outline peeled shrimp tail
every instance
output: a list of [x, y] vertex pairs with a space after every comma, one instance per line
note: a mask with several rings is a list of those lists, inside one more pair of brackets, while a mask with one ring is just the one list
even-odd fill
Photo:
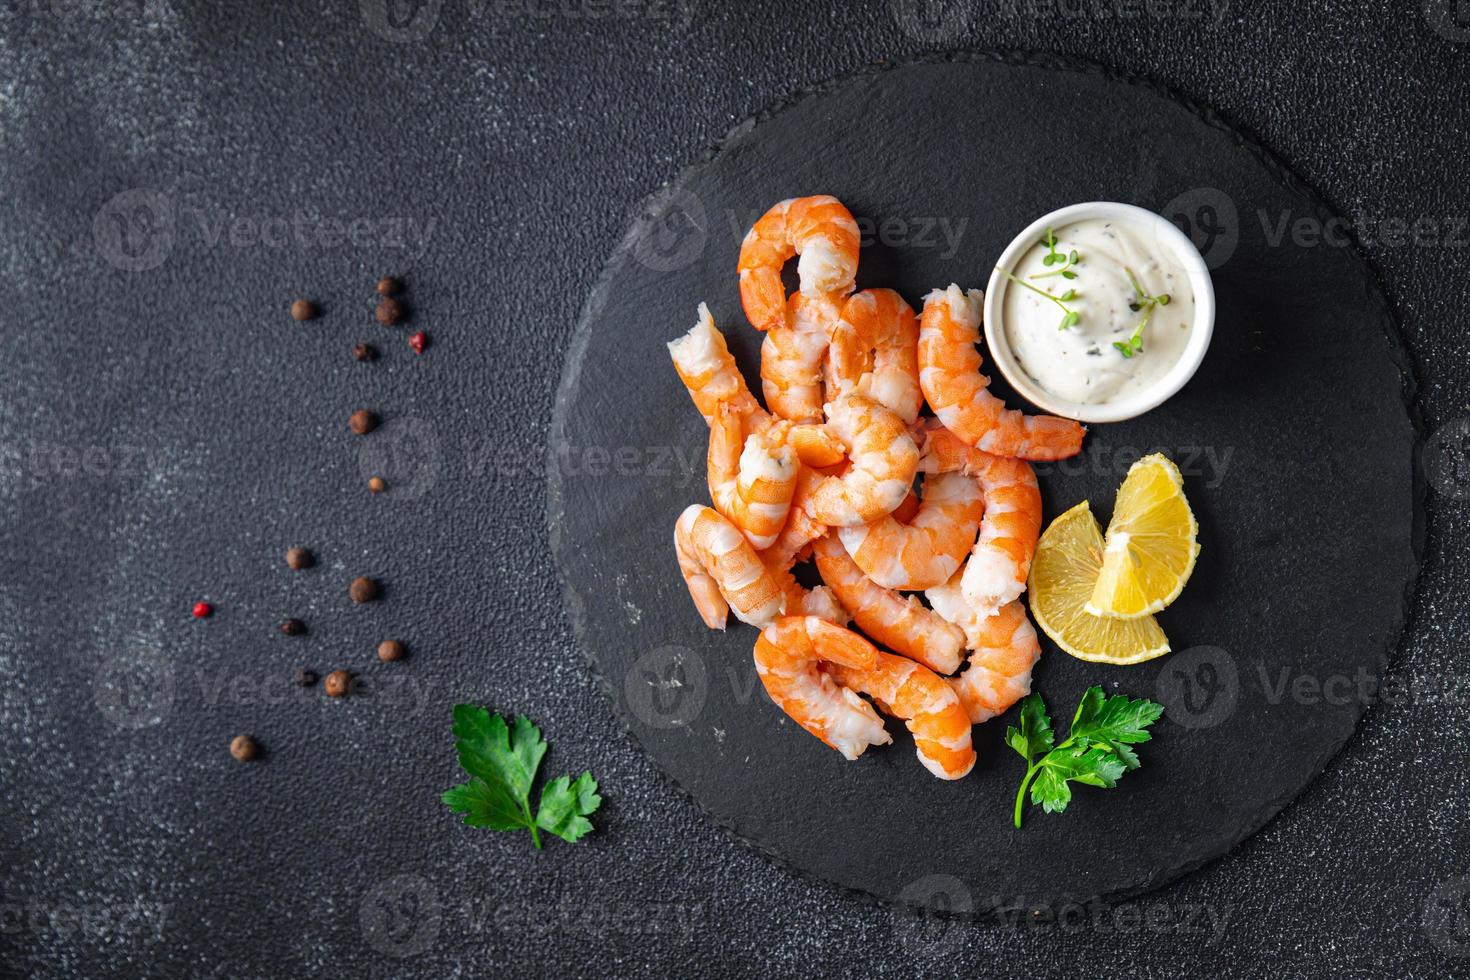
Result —
[[758, 638], [753, 652], [759, 678], [773, 702], [802, 727], [850, 760], [858, 758], [869, 745], [889, 743], [891, 739], [873, 707], [819, 669], [819, 664], [839, 664], [856, 668], [870, 668], [878, 662], [879, 651], [860, 636], [825, 620], [808, 616], [782, 617], [764, 629]]
[[972, 770], [976, 759], [971, 737], [972, 723], [956, 692], [940, 676], [918, 663], [879, 651], [877, 665], [867, 669], [839, 665], [828, 668], [828, 672], [845, 687], [868, 694], [882, 705], [884, 711], [904, 720], [914, 738], [917, 756], [921, 764], [937, 778], [952, 780], [962, 778]]
[[917, 599], [877, 585], [855, 564], [834, 534], [818, 539], [814, 548], [816, 563], [823, 580], [862, 630], [877, 642], [942, 674], [952, 674], [961, 663], [965, 640], [962, 630], [941, 618]]
[[967, 293], [952, 283], [947, 290], [934, 290], [926, 298], [920, 322], [919, 356], [920, 384], [928, 404], [942, 423], [964, 442], [996, 455], [1045, 460], [1063, 459], [1079, 453], [1085, 429], [1073, 420], [1049, 416], [1030, 416], [1006, 408], [1001, 400], [987, 390], [990, 381], [981, 371], [982, 362], [978, 349], [983, 295], [976, 289]]
[[732, 608], [740, 621], [759, 626], [767, 625], [785, 610], [785, 595], [750, 544], [737, 528], [712, 508], [692, 504], [680, 515], [675, 528], [675, 548], [681, 571], [695, 605], [706, 625], [713, 629], [724, 630], [728, 611]]

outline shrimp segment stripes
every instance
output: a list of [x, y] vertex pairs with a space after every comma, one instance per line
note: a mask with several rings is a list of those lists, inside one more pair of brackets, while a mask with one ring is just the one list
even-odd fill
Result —
[[965, 598], [981, 613], [991, 613], [1018, 598], [1025, 589], [1042, 525], [1042, 504], [1036, 476], [1030, 464], [1020, 459], [992, 455], [966, 445], [943, 426], [931, 425], [924, 430], [920, 469], [927, 474], [958, 472], [974, 478], [984, 498], [984, 515], [973, 551], [965, 565], [962, 582]]
[[713, 629], [724, 630], [728, 611], [733, 609], [738, 619], [751, 625], [766, 626], [785, 611], [785, 593], [740, 531], [712, 508], [692, 504], [682, 512], [675, 526], [675, 548], [681, 571], [695, 605], [706, 625]]
[[843, 687], [863, 692], [874, 698], [884, 712], [904, 720], [914, 739], [918, 760], [929, 772], [940, 779], [951, 780], [962, 778], [970, 772], [976, 761], [971, 735], [972, 723], [955, 690], [940, 676], [918, 663], [879, 651], [877, 665], [867, 669], [841, 665], [826, 668]]
[[764, 629], [756, 641], [754, 656], [758, 676], [772, 701], [803, 728], [850, 760], [858, 758], [869, 745], [890, 743], [891, 739], [873, 707], [818, 668], [820, 664], [837, 664], [856, 669], [871, 669], [878, 663], [879, 651], [856, 633], [811, 615], [782, 617]]
[[814, 466], [831, 466], [843, 461], [845, 450], [839, 439], [822, 425], [814, 423], [797, 424], [771, 417], [759, 404], [749, 390], [721, 332], [717, 329], [706, 305], [700, 304], [696, 323], [683, 335], [667, 345], [677, 372], [706, 423], [713, 424], [719, 405], [728, 404], [744, 421], [748, 431], [759, 431], [769, 427], [775, 430], [771, 441], [790, 445], [804, 462]]
[[933, 290], [926, 298], [921, 318], [918, 352], [921, 388], [927, 401], [942, 423], [964, 442], [994, 454], [1037, 460], [1052, 460], [1070, 457], [1079, 452], [1085, 429], [1077, 421], [1050, 416], [1028, 416], [1016, 410], [1006, 409], [1002, 401], [986, 389], [991, 380], [981, 373], [982, 362], [978, 349], [983, 295], [976, 289], [967, 293], [952, 283], [947, 290]]
[[837, 535], [860, 569], [879, 586], [890, 589], [918, 590], [945, 583], [955, 573], [976, 541], [977, 530], [981, 527], [982, 516], [989, 517], [978, 481], [960, 473], [925, 475], [919, 509], [909, 523], [902, 523], [889, 514], [867, 524], [840, 528]]
[[948, 679], [974, 724], [979, 724], [1005, 711], [1030, 692], [1032, 672], [1041, 655], [1039, 640], [1022, 601], [1014, 601], [989, 616], [981, 615], [964, 599], [957, 576], [955, 580], [925, 592], [934, 611], [964, 629], [969, 655], [967, 668], [958, 676]]
[[870, 289], [856, 293], [847, 300], [832, 331], [829, 357], [830, 377], [838, 392], [854, 391], [866, 395], [888, 408], [910, 425], [916, 422], [923, 404], [923, 394], [920, 387], [917, 348], [919, 333], [915, 313], [896, 291], [885, 289]]
[[801, 292], [808, 295], [837, 294], [843, 298], [853, 290], [860, 247], [859, 227], [848, 209], [835, 197], [821, 195], [780, 201], [758, 219], [742, 241], [738, 263], [741, 302], [746, 316], [756, 329], [766, 331], [786, 326], [787, 300], [781, 277], [782, 266], [792, 257], [799, 255], [798, 269]]
[[770, 411], [783, 418], [799, 422], [821, 423], [822, 419], [824, 368], [828, 353], [830, 337], [841, 311], [841, 295], [811, 295], [797, 293], [790, 297], [787, 324], [767, 330], [761, 349], [761, 367], [762, 389]]
[[785, 524], [796, 485], [798, 466], [795, 453], [789, 446], [772, 441], [773, 429], [766, 428], [745, 438], [741, 418], [728, 403], [721, 403], [711, 423], [707, 464], [709, 488], [715, 509], [739, 528], [755, 549], [770, 547]]
[[858, 394], [848, 394], [825, 406], [828, 417], [827, 429], [838, 437], [847, 448], [850, 467], [843, 475], [830, 477], [817, 488], [812, 498], [811, 514], [821, 523], [839, 527], [868, 523], [893, 511], [907, 496], [918, 467], [918, 447], [902, 419], [876, 402]]
[[941, 674], [951, 674], [960, 667], [965, 643], [964, 631], [927, 608], [917, 597], [906, 597], [876, 584], [855, 564], [835, 535], [828, 535], [815, 542], [814, 557], [823, 580], [860, 628], [875, 641]]

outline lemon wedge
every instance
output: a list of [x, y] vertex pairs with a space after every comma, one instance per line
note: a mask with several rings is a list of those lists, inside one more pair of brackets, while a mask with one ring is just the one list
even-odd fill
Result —
[[1086, 500], [1055, 519], [1040, 538], [1030, 573], [1031, 611], [1038, 626], [1067, 653], [1082, 660], [1120, 665], [1133, 664], [1160, 657], [1170, 651], [1168, 639], [1152, 616], [1124, 619], [1094, 615], [1086, 610], [1104, 564], [1104, 538]]
[[1142, 618], [1164, 609], [1179, 596], [1194, 569], [1199, 551], [1197, 522], [1184, 495], [1182, 478], [1175, 464], [1159, 453], [1142, 458], [1132, 465], [1119, 491], [1105, 540], [1101, 570], [1085, 608], [1089, 614], [1125, 619]]

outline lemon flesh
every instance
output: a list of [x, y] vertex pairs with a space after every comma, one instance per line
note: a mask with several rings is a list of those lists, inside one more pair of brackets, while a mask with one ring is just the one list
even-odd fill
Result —
[[1168, 458], [1156, 453], [1134, 462], [1119, 490], [1104, 544], [1101, 570], [1086, 606], [1087, 613], [1123, 619], [1143, 618], [1164, 609], [1179, 596], [1195, 566], [1199, 548], [1197, 540], [1198, 525], [1183, 492], [1183, 480], [1177, 468]]
[[1138, 663], [1169, 653], [1168, 639], [1151, 615], [1128, 620], [1090, 614], [1086, 608], [1104, 563], [1104, 538], [1086, 500], [1055, 519], [1040, 538], [1030, 574], [1031, 611], [1036, 622], [1059, 647], [1078, 659], [1120, 665]]

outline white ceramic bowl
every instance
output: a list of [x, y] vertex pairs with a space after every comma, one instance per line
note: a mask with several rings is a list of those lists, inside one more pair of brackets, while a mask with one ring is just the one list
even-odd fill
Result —
[[[1140, 207], [1114, 202], [1097, 201], [1071, 205], [1042, 216], [1018, 234], [1001, 255], [989, 279], [984, 303], [984, 331], [991, 360], [1018, 394], [1046, 412], [1090, 423], [1118, 422], [1150, 411], [1178, 392], [1196, 372], [1211, 342], [1215, 316], [1215, 297], [1207, 264], [1188, 236], [1164, 217]], [[1080, 403], [1057, 397], [1043, 389], [1025, 373], [1010, 348], [1003, 322], [1006, 289], [1012, 285], [999, 269], [1012, 269], [1047, 231], [1094, 218], [1130, 223], [1149, 235], [1158, 248], [1170, 254], [1188, 274], [1194, 295], [1195, 317], [1187, 345], [1172, 368], [1149, 387], [1136, 393], [1097, 404]]]

